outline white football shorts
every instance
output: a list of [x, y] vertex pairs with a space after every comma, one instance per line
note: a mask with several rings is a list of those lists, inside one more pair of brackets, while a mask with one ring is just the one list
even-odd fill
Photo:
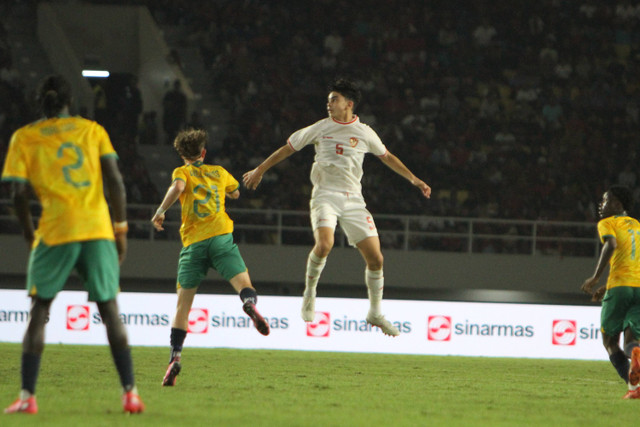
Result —
[[368, 237], [379, 236], [371, 213], [366, 208], [366, 204], [362, 195], [357, 193], [352, 193], [324, 190], [317, 191], [314, 189], [310, 203], [310, 213], [312, 228], [315, 230], [320, 227], [331, 227], [334, 231], [338, 221], [348, 240], [349, 244], [353, 246]]

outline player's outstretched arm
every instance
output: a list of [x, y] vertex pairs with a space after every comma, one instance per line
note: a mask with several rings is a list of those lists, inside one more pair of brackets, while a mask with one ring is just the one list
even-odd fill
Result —
[[582, 291], [592, 296], [594, 300], [600, 296], [599, 294], [600, 288], [594, 295], [593, 289], [600, 279], [604, 272], [617, 246], [617, 240], [612, 236], [607, 236], [600, 255], [594, 275], [584, 281], [581, 287]]
[[285, 144], [274, 152], [257, 167], [254, 169], [243, 174], [243, 182], [246, 188], [253, 190], [257, 188], [261, 181], [263, 176], [269, 169], [287, 158], [296, 151], [289, 145]]
[[165, 213], [179, 198], [185, 188], [186, 184], [183, 180], [179, 179], [175, 179], [165, 195], [163, 201], [151, 220], [155, 229], [159, 231], [165, 230], [162, 225], [165, 219]]
[[18, 218], [23, 232], [23, 236], [31, 249], [34, 239], [34, 227], [31, 213], [29, 207], [29, 201], [30, 187], [26, 182], [12, 181], [11, 192], [16, 215]]
[[[101, 166], [106, 189], [106, 194], [111, 206], [113, 216], [113, 220], [116, 224], [114, 226], [116, 245], [120, 264], [124, 261], [127, 251], [127, 233], [128, 227], [126, 223], [126, 192], [123, 179], [119, 170], [116, 157], [111, 156], [101, 157]], [[122, 224], [123, 228], [119, 229], [115, 228], [117, 224]]]
[[416, 186], [420, 190], [424, 197], [430, 198], [431, 192], [431, 187], [421, 180], [416, 177], [404, 164], [400, 159], [391, 153], [389, 151], [383, 156], [379, 157], [384, 164], [385, 164], [395, 172], [409, 181], [412, 185]]

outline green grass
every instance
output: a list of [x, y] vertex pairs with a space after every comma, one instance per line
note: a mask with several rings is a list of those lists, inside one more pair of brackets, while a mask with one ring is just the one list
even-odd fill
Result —
[[[183, 369], [174, 388], [160, 387], [168, 357], [168, 348], [134, 347], [133, 352], [138, 389], [148, 408], [144, 414], [127, 416], [121, 413], [119, 384], [107, 346], [46, 345], [37, 392], [40, 411], [36, 416], [0, 414], [1, 426], [25, 425], [106, 426], [114, 425], [257, 426], [401, 426], [441, 425], [480, 426], [513, 425], [611, 425], [634, 419], [640, 411], [640, 402], [621, 400], [626, 388], [608, 362], [367, 354], [186, 348], [183, 354]], [[0, 352], [4, 360], [0, 367], [0, 403], [5, 408], [16, 398], [20, 387], [20, 345], [0, 343]]]

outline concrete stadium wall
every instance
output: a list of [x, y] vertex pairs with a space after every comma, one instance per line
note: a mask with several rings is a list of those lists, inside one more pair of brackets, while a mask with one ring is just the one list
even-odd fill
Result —
[[[533, 302], [540, 300], [539, 295], [564, 295], [586, 303], [586, 297], [581, 295], [579, 288], [583, 280], [593, 272], [596, 260], [592, 258], [485, 254], [458, 254], [438, 252], [407, 252], [388, 249], [385, 254], [385, 293], [392, 293], [396, 290], [402, 290], [408, 295], [424, 295], [463, 292], [466, 297], [452, 299]], [[306, 260], [310, 248], [297, 246], [241, 245], [240, 248], [254, 283], [276, 283], [298, 290], [303, 286]], [[129, 240], [129, 255], [122, 268], [122, 280], [130, 282], [163, 282], [174, 284], [178, 254], [181, 247], [179, 242]], [[334, 248], [321, 278], [321, 287], [330, 286], [358, 289], [359, 294], [363, 292], [364, 263], [356, 249], [349, 248]], [[0, 259], [0, 276], [23, 277], [29, 252], [21, 237], [16, 235], [0, 235], [0, 245], [2, 252]], [[221, 281], [216, 272], [210, 272], [208, 279]]]
[[145, 7], [135, 6], [94, 5], [73, 2], [71, 3], [39, 3], [38, 8], [38, 30], [39, 38], [52, 64], [57, 72], [64, 74], [73, 86], [74, 94], [80, 106], [86, 107], [91, 114], [93, 107], [93, 93], [87, 81], [79, 77], [83, 68], [108, 70], [113, 73], [131, 73], [137, 75], [145, 111], [162, 111], [162, 99], [167, 88], [176, 78], [181, 81], [183, 90], [190, 105], [194, 103], [194, 95], [189, 83], [179, 66], [168, 62], [169, 48], [164, 41], [162, 33]]

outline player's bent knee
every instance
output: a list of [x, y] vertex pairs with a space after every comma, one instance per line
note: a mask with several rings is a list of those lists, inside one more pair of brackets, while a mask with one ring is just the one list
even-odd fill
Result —
[[370, 257], [366, 259], [367, 267], [369, 270], [374, 271], [380, 270], [384, 267], [383, 266], [384, 259], [381, 253], [379, 256]]
[[314, 253], [317, 257], [322, 258], [326, 258], [329, 254], [332, 248], [332, 246], [317, 246], [317, 244], [315, 250], [314, 248]]

